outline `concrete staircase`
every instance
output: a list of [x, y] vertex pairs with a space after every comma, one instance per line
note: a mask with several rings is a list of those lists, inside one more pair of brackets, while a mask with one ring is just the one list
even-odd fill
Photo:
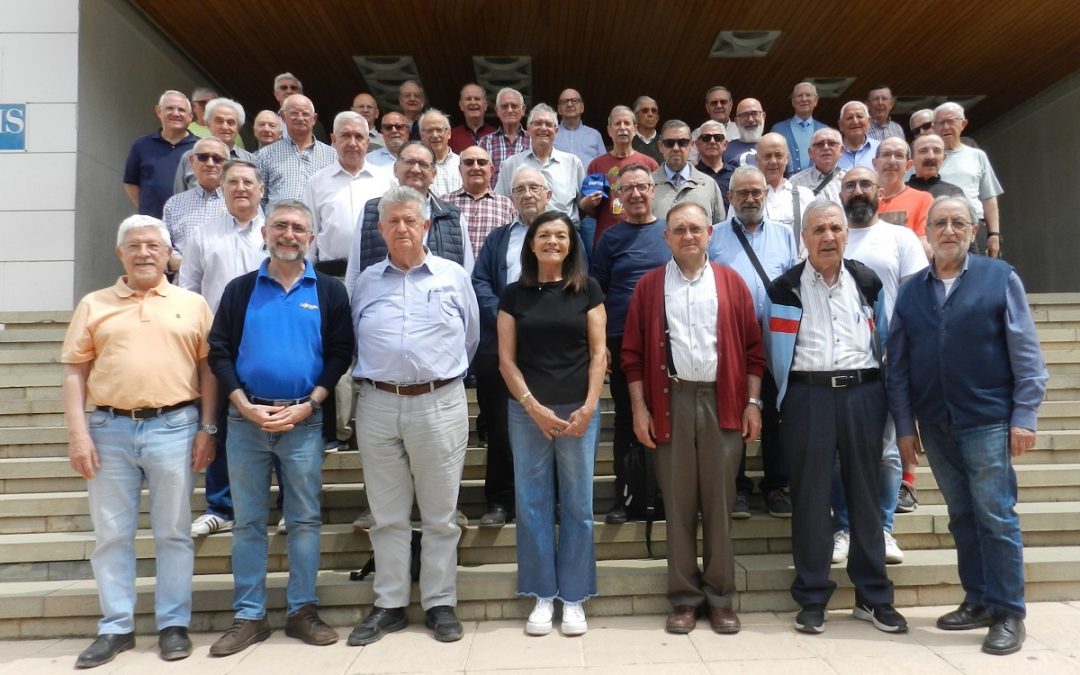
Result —
[[[60, 388], [59, 352], [68, 313], [0, 313], [0, 542], [0, 639], [94, 634], [100, 610], [89, 562], [94, 543], [83, 481], [68, 467]], [[1021, 522], [1024, 534], [1028, 600], [1080, 600], [1080, 294], [1046, 294], [1030, 296], [1051, 379], [1047, 400], [1041, 408], [1037, 450], [1017, 460]], [[363, 492], [363, 471], [356, 451], [329, 455], [324, 464], [324, 521], [319, 589], [322, 616], [335, 625], [356, 623], [373, 600], [371, 582], [351, 582], [347, 574], [367, 561], [371, 549], [368, 535], [351, 530]], [[896, 517], [895, 536], [906, 553], [905, 563], [890, 567], [898, 606], [951, 604], [961, 599], [946, 510], [930, 470], [922, 466], [918, 476], [919, 510]], [[666, 562], [647, 558], [643, 524], [612, 526], [596, 523], [599, 596], [589, 601], [591, 615], [666, 613]], [[497, 530], [467, 529], [459, 547], [459, 614], [466, 619], [495, 619], [525, 616], [532, 604], [515, 596], [515, 529], [513, 524]], [[751, 519], [734, 523], [740, 611], [782, 611], [795, 609], [787, 590], [793, 577], [790, 555], [790, 523], [757, 512]], [[230, 534], [197, 540], [193, 630], [220, 630], [231, 622]], [[138, 562], [138, 630], [153, 632], [154, 555], [145, 495], [136, 547]], [[461, 508], [474, 520], [482, 513], [485, 452], [471, 435], [461, 493]], [[271, 528], [268, 591], [271, 622], [282, 624], [287, 563], [285, 540]], [[605, 396], [601, 442], [596, 465], [596, 513], [603, 514], [613, 497], [610, 400]], [[832, 602], [834, 608], [851, 606], [855, 594], [839, 565], [832, 572], [840, 587]], [[654, 552], [662, 556], [665, 528], [662, 522], [653, 526]], [[192, 502], [197, 515], [205, 504], [201, 479]], [[758, 448], [749, 448], [751, 472], [759, 471]], [[420, 619], [416, 603], [409, 610]]]

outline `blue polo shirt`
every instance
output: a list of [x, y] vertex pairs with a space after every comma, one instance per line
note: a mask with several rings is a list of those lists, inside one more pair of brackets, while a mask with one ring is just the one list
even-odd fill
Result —
[[189, 134], [174, 145], [162, 137], [160, 131], [136, 139], [132, 146], [127, 159], [123, 179], [124, 184], [136, 185], [140, 188], [139, 205], [138, 209], [140, 213], [161, 219], [165, 202], [173, 195], [174, 179], [181, 156], [188, 150], [193, 148], [199, 137]]
[[640, 278], [647, 272], [668, 262], [672, 257], [671, 250], [663, 236], [666, 225], [665, 219], [658, 219], [648, 224], [636, 225], [622, 220], [604, 232], [594, 247], [590, 260], [590, 275], [598, 281], [605, 295], [604, 303], [607, 316], [607, 336], [613, 338], [623, 336], [626, 316], [633, 292]]
[[321, 314], [314, 270], [309, 260], [305, 262], [305, 275], [288, 291], [268, 275], [268, 258], [260, 266], [246, 312], [243, 332], [236, 363], [236, 372], [246, 392], [265, 399], [292, 399], [305, 397], [310, 394], [323, 370], [323, 350], [321, 334]]

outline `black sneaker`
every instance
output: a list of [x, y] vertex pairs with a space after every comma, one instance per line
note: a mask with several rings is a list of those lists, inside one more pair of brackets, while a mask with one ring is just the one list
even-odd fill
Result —
[[796, 630], [806, 633], [815, 634], [823, 633], [825, 629], [825, 623], [828, 618], [828, 613], [824, 605], [816, 604], [805, 606], [796, 616], [794, 623]]
[[890, 603], [885, 603], [874, 606], [864, 603], [857, 603], [853, 610], [853, 616], [857, 619], [872, 622], [876, 629], [889, 633], [905, 633], [909, 629], [906, 620]]
[[747, 519], [751, 517], [751, 513], [749, 504], [750, 498], [750, 493], [738, 492], [732, 507], [731, 516], [734, 519]]
[[426, 611], [425, 620], [425, 625], [432, 630], [436, 640], [442, 642], [453, 642], [463, 639], [463, 628], [454, 611], [454, 607], [443, 605], [432, 607]]
[[770, 516], [778, 518], [792, 518], [792, 506], [789, 498], [785, 492], [781, 489], [771, 491], [765, 496], [765, 500], [768, 512]]
[[364, 646], [378, 641], [388, 633], [404, 629], [408, 623], [404, 608], [389, 608], [373, 607], [369, 613], [351, 632], [347, 641], [350, 646]]
[[605, 523], [615, 525], [626, 524], [628, 517], [625, 507], [621, 503], [617, 503], [605, 516]]
[[918, 507], [917, 497], [915, 487], [910, 483], [903, 480], [899, 489], [897, 505], [895, 511], [897, 513], [907, 513], [914, 512]]

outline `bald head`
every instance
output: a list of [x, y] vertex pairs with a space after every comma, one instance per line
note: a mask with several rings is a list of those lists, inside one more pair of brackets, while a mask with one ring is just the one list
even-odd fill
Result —
[[790, 156], [786, 140], [780, 133], [770, 132], [762, 136], [757, 145], [757, 165], [764, 175], [767, 183], [775, 188], [779, 186], [783, 180]]

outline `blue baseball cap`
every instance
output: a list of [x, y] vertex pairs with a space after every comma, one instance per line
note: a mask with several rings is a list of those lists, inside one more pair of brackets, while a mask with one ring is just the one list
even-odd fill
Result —
[[583, 181], [581, 189], [583, 196], [587, 196], [597, 192], [602, 192], [605, 198], [610, 197], [610, 184], [605, 174], [601, 173], [594, 173], [586, 176]]

